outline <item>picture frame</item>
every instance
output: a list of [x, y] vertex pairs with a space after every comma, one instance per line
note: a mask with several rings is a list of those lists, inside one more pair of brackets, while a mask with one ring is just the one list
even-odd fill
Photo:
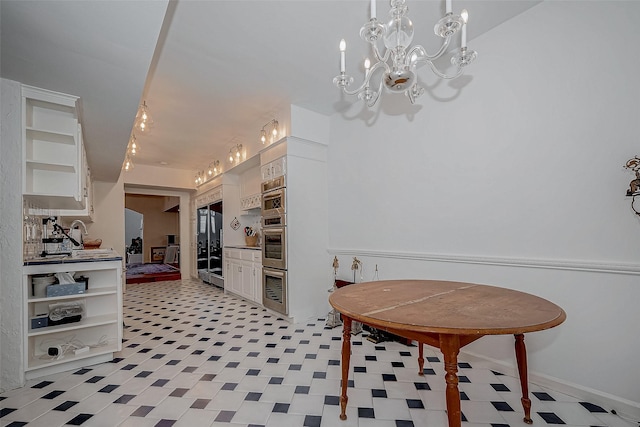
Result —
[[166, 247], [162, 246], [163, 247], [151, 247], [150, 262], [153, 263], [163, 263], [165, 257], [166, 251]]

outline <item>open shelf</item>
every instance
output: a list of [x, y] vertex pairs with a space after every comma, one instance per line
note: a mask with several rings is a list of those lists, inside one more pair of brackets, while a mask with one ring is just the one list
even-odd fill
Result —
[[90, 348], [89, 351], [76, 355], [72, 353], [65, 354], [63, 358], [57, 359], [44, 356], [38, 356], [30, 359], [28, 365], [25, 370], [29, 371], [46, 367], [64, 364], [78, 360], [86, 359], [87, 358], [102, 355], [110, 354], [118, 350], [115, 344], [110, 343], [104, 346]]
[[87, 317], [78, 322], [69, 323], [65, 324], [32, 329], [29, 324], [28, 336], [31, 337], [55, 333], [61, 332], [74, 331], [79, 329], [116, 323], [118, 321], [116, 313], [97, 316]]
[[99, 296], [115, 294], [117, 293], [117, 289], [114, 285], [113, 287], [93, 288], [88, 288], [84, 293], [52, 297], [37, 297], [29, 296], [28, 301], [29, 303], [42, 302], [51, 302], [58, 301], [81, 298], [96, 296]]

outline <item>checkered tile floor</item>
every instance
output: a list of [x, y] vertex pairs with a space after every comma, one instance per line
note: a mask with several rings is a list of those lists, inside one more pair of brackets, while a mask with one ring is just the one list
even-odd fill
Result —
[[[198, 281], [187, 280], [129, 285], [125, 297], [125, 341], [122, 350], [112, 362], [32, 380], [23, 388], [0, 395], [0, 425], [5, 426], [51, 427], [67, 425], [141, 427], [198, 426], [305, 426], [374, 427], [447, 426], [444, 375], [440, 353], [425, 346], [425, 377], [417, 376], [417, 348], [393, 342], [374, 344], [360, 336], [354, 337], [347, 421], [339, 421], [339, 399], [341, 328], [325, 329], [323, 318], [306, 324], [291, 324], [251, 304]], [[518, 379], [461, 360], [459, 367], [463, 427], [523, 427]], [[626, 421], [602, 408], [531, 384], [532, 416], [536, 427], [551, 425], [629, 427], [637, 424]]]

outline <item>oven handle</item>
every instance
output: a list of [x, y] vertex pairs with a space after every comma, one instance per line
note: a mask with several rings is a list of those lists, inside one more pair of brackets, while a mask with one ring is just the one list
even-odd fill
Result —
[[282, 227], [275, 228], [271, 227], [263, 227], [263, 235], [272, 232], [276, 233], [280, 233], [284, 232], [285, 229]]
[[263, 198], [271, 198], [277, 196], [282, 196], [280, 195], [284, 194], [284, 188], [277, 188], [279, 189], [275, 189], [267, 191], [262, 193]]
[[266, 274], [267, 274], [280, 277], [284, 277], [285, 273], [280, 271], [268, 269], [263, 269], [265, 275]]

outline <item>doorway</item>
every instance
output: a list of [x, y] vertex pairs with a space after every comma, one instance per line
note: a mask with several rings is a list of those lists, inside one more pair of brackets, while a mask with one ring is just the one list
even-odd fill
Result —
[[197, 263], [198, 277], [205, 282], [211, 284], [221, 287], [224, 286], [222, 263], [223, 231], [222, 201], [197, 208]]
[[126, 264], [143, 264], [143, 249], [142, 240], [144, 224], [144, 215], [131, 209], [125, 208], [125, 228], [126, 258]]
[[179, 251], [176, 241], [179, 237], [179, 211], [176, 207], [179, 203], [179, 199], [163, 196], [141, 194], [125, 193], [125, 230], [128, 246], [127, 253], [126, 283], [138, 283], [171, 280], [177, 280], [181, 279]]

